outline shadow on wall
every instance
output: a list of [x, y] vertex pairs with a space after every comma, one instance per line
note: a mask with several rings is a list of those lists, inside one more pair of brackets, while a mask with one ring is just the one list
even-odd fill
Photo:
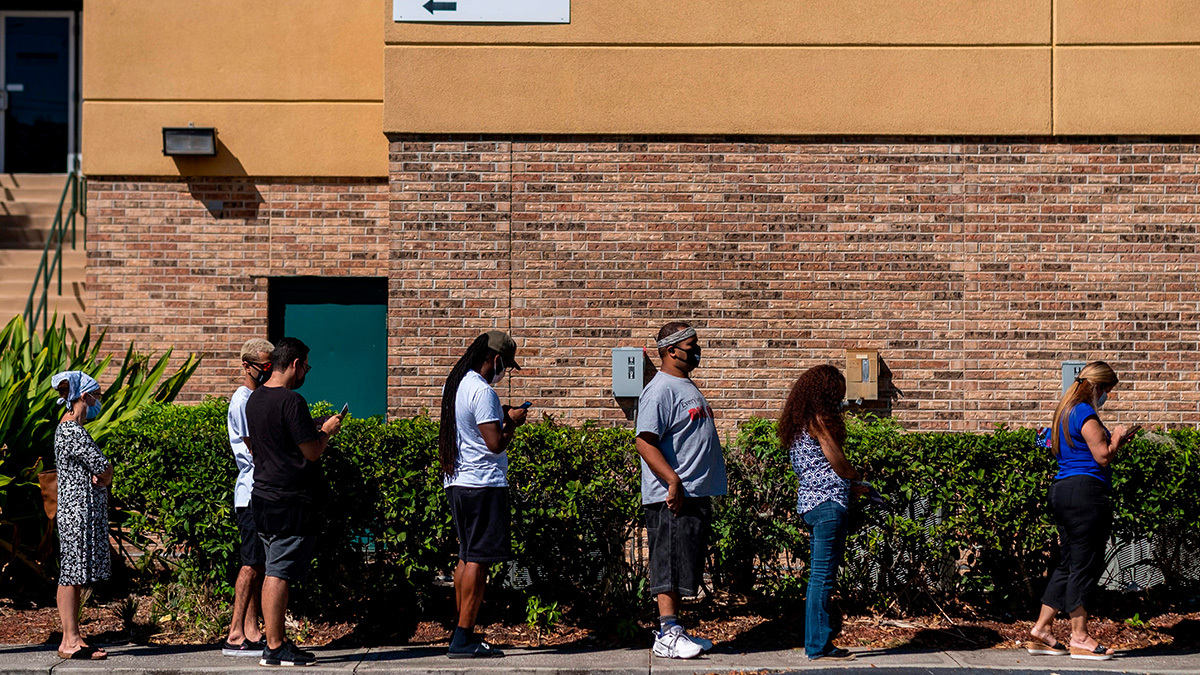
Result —
[[878, 385], [879, 399], [874, 401], [864, 401], [862, 405], [858, 405], [851, 401], [849, 411], [858, 414], [870, 414], [880, 417], [891, 417], [893, 413], [894, 403], [904, 396], [904, 392], [896, 387], [893, 377], [893, 373], [881, 355], [879, 361], [879, 381]]
[[244, 177], [248, 175], [242, 163], [218, 137], [216, 141], [217, 154], [212, 157], [173, 156], [177, 169], [188, 185], [189, 191], [193, 198], [205, 208], [213, 218], [251, 220], [256, 219], [265, 200], [252, 182], [232, 181], [228, 178]]
[[201, 156], [171, 156], [181, 176], [221, 176], [230, 177], [247, 176], [248, 174], [242, 163], [230, 149], [223, 143], [218, 135], [216, 139], [217, 154], [211, 157]]

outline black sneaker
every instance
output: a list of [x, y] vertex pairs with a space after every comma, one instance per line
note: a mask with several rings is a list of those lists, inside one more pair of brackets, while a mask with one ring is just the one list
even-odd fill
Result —
[[448, 649], [447, 656], [452, 659], [479, 658], [496, 658], [504, 656], [503, 652], [481, 639], [473, 639], [460, 645], [451, 644]]
[[261, 657], [263, 651], [267, 648], [265, 635], [259, 641], [251, 641], [244, 639], [240, 645], [234, 645], [226, 640], [222, 646], [222, 655], [229, 657]]
[[301, 650], [289, 639], [283, 643], [279, 649], [264, 648], [260, 662], [260, 666], [278, 667], [311, 666], [316, 663], [316, 656], [311, 652]]
[[816, 660], [847, 661], [856, 659], [855, 654], [845, 649], [835, 647], [815, 657], [809, 657], [810, 660]]

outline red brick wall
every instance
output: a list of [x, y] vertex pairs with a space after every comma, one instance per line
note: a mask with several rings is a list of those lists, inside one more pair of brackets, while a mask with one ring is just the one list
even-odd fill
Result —
[[[792, 380], [805, 368], [828, 360], [842, 365], [846, 348], [877, 348], [887, 368], [877, 411], [893, 415], [911, 429], [987, 429], [994, 423], [1045, 424], [1058, 394], [1060, 360], [1102, 358], [1112, 362], [1126, 382], [1111, 399], [1109, 419], [1175, 425], [1200, 423], [1200, 372], [1194, 358], [1200, 331], [1200, 255], [1196, 250], [1200, 143], [1116, 139], [1059, 143], [1043, 139], [798, 139], [785, 142], [709, 139], [395, 139], [391, 142], [390, 183], [207, 181], [199, 191], [258, 191], [263, 202], [253, 214], [213, 220], [184, 183], [93, 181], [91, 232], [99, 233], [89, 283], [94, 321], [131, 334], [157, 320], [181, 349], [231, 352], [266, 321], [264, 276], [317, 268], [325, 274], [390, 274], [390, 408], [398, 415], [436, 407], [442, 377], [475, 333], [494, 326], [511, 329], [521, 344], [525, 371], [509, 381], [506, 395], [571, 421], [626, 419], [608, 392], [611, 346], [647, 346], [666, 319], [692, 320], [707, 347], [697, 379], [725, 427], [751, 414], [774, 415]], [[215, 381], [217, 368], [210, 365], [190, 393]], [[231, 306], [225, 286], [245, 296], [236, 311]], [[248, 257], [261, 269], [252, 274], [237, 269]], [[381, 216], [390, 199], [390, 237]], [[248, 230], [270, 238], [245, 241]], [[132, 242], [165, 255], [130, 249]]]
[[236, 358], [245, 339], [267, 336], [267, 279], [271, 276], [302, 275], [344, 275], [387, 276], [388, 186], [384, 180], [271, 180], [239, 178], [178, 180], [93, 177], [88, 182], [88, 317], [94, 329], [107, 329], [108, 350], [122, 353], [132, 340], [140, 351], [158, 352], [173, 346], [178, 354], [205, 353], [205, 360], [179, 399], [192, 402], [208, 395], [229, 395], [241, 378]]

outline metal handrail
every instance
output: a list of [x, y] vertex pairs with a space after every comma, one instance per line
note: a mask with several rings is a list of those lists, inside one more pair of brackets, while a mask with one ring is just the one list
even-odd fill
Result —
[[[35, 329], [40, 318], [43, 332], [47, 330], [49, 312], [47, 307], [49, 288], [57, 273], [57, 294], [62, 296], [62, 250], [69, 227], [71, 248], [76, 249], [76, 223], [78, 218], [83, 218], [83, 240], [86, 248], [87, 223], [86, 218], [86, 180], [80, 170], [76, 169], [68, 175], [50, 231], [47, 236], [42, 255], [29, 296], [24, 314], [27, 325]], [[68, 193], [71, 197], [69, 210], [64, 214]], [[35, 301], [38, 297], [39, 287], [41, 292], [40, 300]]]

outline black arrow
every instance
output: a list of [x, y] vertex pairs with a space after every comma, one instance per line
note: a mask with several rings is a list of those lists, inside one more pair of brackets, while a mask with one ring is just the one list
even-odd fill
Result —
[[432, 15], [435, 11], [457, 11], [457, 2], [435, 2], [434, 0], [430, 0], [422, 6]]

